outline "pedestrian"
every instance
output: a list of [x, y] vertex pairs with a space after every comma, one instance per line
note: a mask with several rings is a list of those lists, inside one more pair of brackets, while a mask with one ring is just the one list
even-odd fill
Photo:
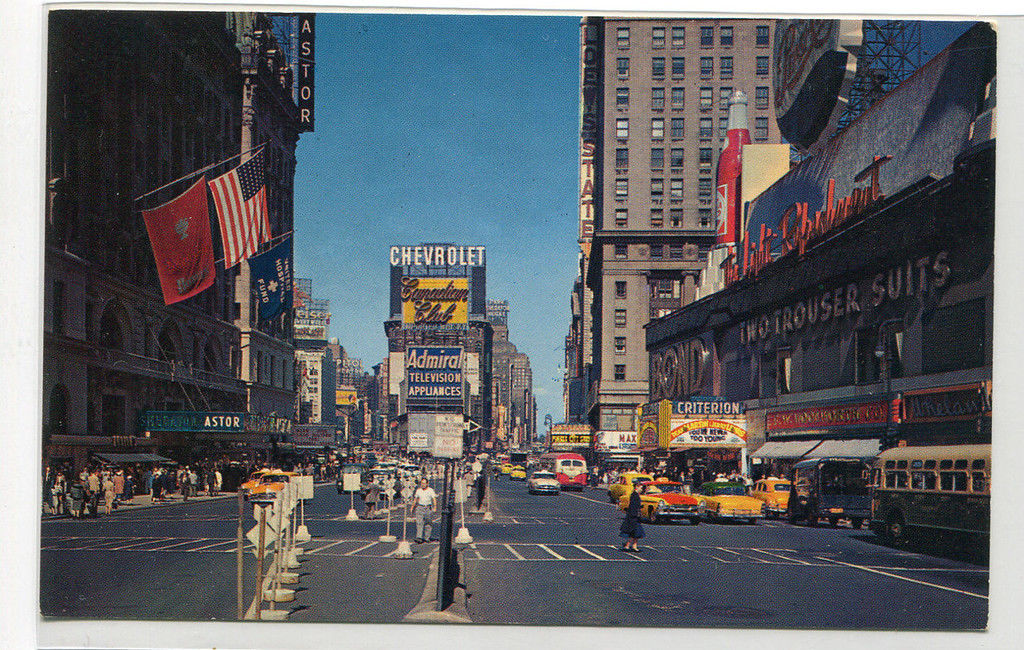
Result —
[[123, 497], [124, 493], [125, 478], [123, 469], [118, 469], [112, 478], [114, 485], [114, 489], [115, 503], [120, 503]]
[[163, 502], [163, 482], [162, 470], [155, 467], [150, 477], [151, 485], [150, 485], [153, 503]]
[[43, 483], [42, 505], [45, 513], [49, 514], [53, 514], [53, 510], [52, 506], [53, 502], [53, 498], [54, 474], [50, 467], [46, 467]]
[[638, 488], [633, 490], [630, 495], [625, 517], [620, 527], [620, 536], [626, 540], [619, 550], [626, 551], [640, 552], [636, 542], [645, 536], [643, 527], [639, 520], [640, 507], [641, 501], [639, 493], [642, 488], [638, 486]]
[[380, 492], [380, 487], [375, 481], [368, 486], [363, 498], [365, 506], [364, 515], [363, 515], [365, 519], [371, 519], [375, 517], [375, 512]]
[[135, 475], [133, 470], [125, 473], [124, 482], [123, 500], [130, 505], [133, 502], [135, 489]]
[[179, 473], [180, 490], [184, 501], [187, 501], [190, 493], [190, 472], [187, 467]]
[[87, 497], [87, 490], [81, 482], [77, 482], [72, 485], [69, 495], [71, 502], [71, 514], [73, 518], [82, 518], [84, 514], [85, 505]]
[[106, 515], [110, 515], [112, 511], [115, 497], [115, 484], [109, 473], [105, 475], [103, 482], [103, 492]]
[[88, 498], [90, 511], [90, 515], [97, 518], [99, 514], [99, 502], [101, 495], [101, 481], [98, 469], [93, 469], [88, 475], [87, 481], [88, 489]]
[[413, 515], [416, 522], [416, 543], [423, 543], [430, 540], [433, 516], [436, 511], [437, 494], [428, 484], [427, 478], [420, 479], [420, 485], [415, 491], [413, 497], [414, 508]]
[[52, 497], [53, 514], [67, 514], [64, 507], [65, 501], [66, 483], [63, 474], [58, 472], [55, 477], [53, 484], [51, 497]]
[[221, 490], [223, 477], [221, 472], [219, 466], [214, 470], [214, 494], [218, 494]]

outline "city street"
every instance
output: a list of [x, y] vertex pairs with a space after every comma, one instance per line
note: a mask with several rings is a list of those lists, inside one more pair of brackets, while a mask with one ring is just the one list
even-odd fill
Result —
[[[649, 525], [639, 555], [618, 551], [618, 510], [608, 502], [603, 489], [555, 495], [528, 495], [524, 482], [494, 481], [493, 522], [483, 523], [478, 514], [466, 518], [474, 543], [462, 553], [469, 616], [477, 624], [597, 625], [859, 629], [970, 629], [986, 627], [988, 567], [884, 547], [869, 530], [807, 528], [776, 521], [751, 524]], [[235, 499], [163, 506], [83, 521], [65, 520], [44, 521], [42, 532], [41, 608], [45, 616], [180, 620], [233, 620], [235, 616]], [[392, 557], [397, 544], [376, 541], [385, 529], [385, 521], [344, 521], [349, 504], [330, 483], [318, 486], [305, 520], [314, 539], [307, 544], [302, 581], [289, 621], [297, 622], [399, 622], [420, 600], [437, 544], [415, 545], [412, 561]], [[246, 608], [254, 595], [255, 560], [246, 552]], [[392, 519], [392, 532], [401, 536], [401, 521]], [[253, 525], [250, 506], [246, 506], [246, 530]]]

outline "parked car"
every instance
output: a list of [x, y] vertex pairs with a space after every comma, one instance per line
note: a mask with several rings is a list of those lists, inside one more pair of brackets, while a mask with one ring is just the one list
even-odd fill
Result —
[[634, 483], [641, 482], [653, 481], [653, 476], [649, 474], [637, 472], [625, 472], [618, 477], [617, 481], [608, 487], [608, 494], [610, 503], [618, 503], [623, 495], [629, 496], [633, 489]]
[[534, 494], [557, 494], [561, 490], [560, 485], [556, 478], [554, 473], [549, 471], [535, 471], [530, 477], [527, 483], [529, 493]]
[[704, 505], [705, 518], [740, 520], [753, 524], [762, 516], [762, 501], [748, 495], [745, 484], [738, 482], [715, 482], [705, 482], [700, 488], [700, 499]]
[[[695, 525], [699, 524], [704, 512], [700, 499], [686, 492], [686, 486], [679, 482], [660, 479], [656, 481], [644, 481], [636, 485], [641, 500], [640, 517], [651, 523], [658, 523], [664, 521], [676, 521], [684, 519]], [[619, 501], [619, 509], [627, 510], [631, 494], [624, 494]]]
[[761, 501], [763, 516], [776, 518], [785, 515], [787, 511], [791, 484], [788, 480], [774, 477], [757, 480], [753, 485], [749, 495]]

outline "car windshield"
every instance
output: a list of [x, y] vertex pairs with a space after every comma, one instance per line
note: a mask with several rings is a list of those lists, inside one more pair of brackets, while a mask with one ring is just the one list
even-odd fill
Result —
[[262, 478], [261, 482], [265, 484], [267, 483], [286, 482], [289, 480], [287, 475], [272, 474], [268, 474]]
[[789, 491], [790, 489], [790, 484], [786, 483], [775, 484], [774, 489], [776, 491]]
[[533, 478], [538, 479], [554, 479], [555, 475], [550, 472], [536, 472], [533, 474]]
[[735, 485], [724, 485], [722, 486], [712, 486], [709, 490], [710, 494], [715, 495], [745, 495], [745, 490], [743, 486]]
[[656, 485], [649, 485], [647, 488], [647, 493], [651, 494], [666, 493], [683, 493], [683, 485], [665, 484], [658, 484]]

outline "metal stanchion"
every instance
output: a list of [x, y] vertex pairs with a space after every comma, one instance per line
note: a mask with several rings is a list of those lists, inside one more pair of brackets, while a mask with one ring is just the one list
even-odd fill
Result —
[[239, 488], [237, 495], [238, 515], [238, 520], [236, 544], [236, 592], [237, 600], [236, 607], [238, 620], [243, 620], [244, 616], [243, 607], [243, 502], [243, 496]]
[[451, 468], [450, 462], [447, 458], [445, 461], [444, 476], [442, 488], [442, 512], [440, 524], [438, 562], [437, 603], [436, 610], [441, 611], [451, 603], [446, 590], [449, 582], [451, 546], [451, 503], [449, 491], [450, 472]]

